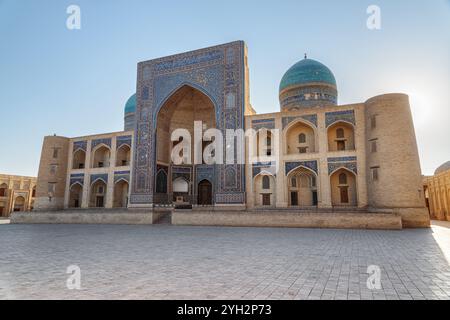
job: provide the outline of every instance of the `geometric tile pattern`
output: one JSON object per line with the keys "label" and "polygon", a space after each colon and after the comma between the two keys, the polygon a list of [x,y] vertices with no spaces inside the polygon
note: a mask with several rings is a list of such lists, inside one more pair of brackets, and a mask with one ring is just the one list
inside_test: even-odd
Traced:
{"label": "geometric tile pattern", "polygon": [[84,184],[84,173],[81,173],[77,174],[71,174],[70,177],[70,185],[71,187],[74,183],[78,183],[83,186]]}
{"label": "geometric tile pattern", "polygon": [[117,136],[116,139],[116,147],[117,149],[121,147],[123,145],[128,145],[131,149],[132,139],[131,135],[126,135],[128,136]]}
{"label": "geometric tile pattern", "polygon": [[276,176],[277,172],[277,169],[276,162],[260,162],[258,163],[254,163],[252,166],[252,176],[253,178],[257,175],[263,171],[273,175],[274,176]]}
{"label": "geometric tile pattern", "polygon": [[108,174],[92,174],[90,177],[90,182],[91,186],[96,180],[102,180],[106,185],[108,182]]}
{"label": "geometric tile pattern", "polygon": [[77,141],[73,143],[73,152],[74,152],[80,149],[84,151],[88,150],[87,149],[87,141]]}
{"label": "geometric tile pattern", "polygon": [[340,168],[346,168],[353,172],[357,175],[357,157],[352,156],[350,157],[338,157],[328,158],[328,173],[329,175],[333,172]]}
{"label": "geometric tile pattern", "polygon": [[130,171],[115,171],[114,174],[114,183],[116,183],[121,180],[124,180],[129,183],[130,179]]}
{"label": "geometric tile pattern", "polygon": [[316,173],[317,175],[318,173],[318,164],[316,160],[313,160],[309,161],[298,161],[286,162],[285,165],[285,173],[287,176],[289,172],[294,169],[300,166],[302,166],[310,169]]}
{"label": "geometric tile pattern", "polygon": [[91,145],[91,150],[92,150],[98,145],[103,144],[111,148],[111,138],[104,138],[100,139],[96,139],[92,140]]}
{"label": "geometric tile pattern", "polygon": [[328,127],[332,124],[336,122],[341,121],[348,122],[354,125],[356,124],[355,121],[355,117],[354,110],[343,110],[345,111],[327,112],[325,116],[326,127]]}
{"label": "geometric tile pattern", "polygon": [[[226,44],[138,63],[137,98],[137,106],[135,124],[136,140],[134,150],[132,180],[130,204],[152,204],[153,200],[156,170],[156,145],[155,136],[157,116],[160,109],[166,100],[181,87],[187,85],[200,91],[210,98],[215,108],[216,126],[225,135],[226,129],[244,129],[244,44],[241,40]],[[242,200],[245,190],[245,166],[236,164],[216,166],[214,182],[217,198],[219,193],[225,193],[220,199],[216,198],[216,203],[227,203],[227,198],[234,201],[237,197],[229,196],[234,193],[241,194]],[[225,97],[227,97],[227,105],[225,109]]]}
{"label": "geometric tile pattern", "polygon": [[282,120],[282,128],[285,129],[288,124],[298,119],[302,119],[307,121],[317,127],[317,115],[315,114],[310,114],[312,115],[293,116],[287,117],[283,117]]}
{"label": "geometric tile pattern", "polygon": [[252,129],[257,130],[255,131],[262,129],[262,128],[269,129],[274,129],[275,127],[275,119],[271,118],[273,119],[262,119],[252,120]]}

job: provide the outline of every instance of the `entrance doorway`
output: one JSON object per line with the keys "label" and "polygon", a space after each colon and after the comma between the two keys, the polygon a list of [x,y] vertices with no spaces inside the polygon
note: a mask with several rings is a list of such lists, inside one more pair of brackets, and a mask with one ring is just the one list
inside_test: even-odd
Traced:
{"label": "entrance doorway", "polygon": [[296,192],[291,192],[291,205],[294,206],[298,206],[298,193]]}
{"label": "entrance doorway", "polygon": [[317,191],[313,191],[312,194],[313,202],[313,206],[317,206],[318,204],[318,196]]}
{"label": "entrance doorway", "polygon": [[263,206],[268,206],[272,205],[270,203],[270,194],[262,194],[262,202]]}
{"label": "entrance doorway", "polygon": [[345,204],[349,202],[348,187],[340,187],[340,195],[341,203],[343,203]]}
{"label": "entrance doorway", "polygon": [[97,196],[96,199],[96,207],[103,207],[104,205],[104,197],[102,196]]}
{"label": "entrance doorway", "polygon": [[201,205],[211,205],[212,203],[212,184],[207,180],[203,180],[199,183],[198,188],[198,204]]}

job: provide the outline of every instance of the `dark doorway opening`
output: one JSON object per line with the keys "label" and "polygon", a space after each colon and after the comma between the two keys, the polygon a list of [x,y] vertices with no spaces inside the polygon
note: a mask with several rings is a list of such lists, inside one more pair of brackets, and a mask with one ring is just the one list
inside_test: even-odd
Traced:
{"label": "dark doorway opening", "polygon": [[318,196],[317,191],[313,191],[312,194],[313,202],[313,206],[317,206],[318,204]]}
{"label": "dark doorway opening", "polygon": [[212,184],[207,180],[202,180],[198,185],[198,204],[201,205],[211,205],[212,203]]}
{"label": "dark doorway opening", "polygon": [[269,206],[271,205],[270,200],[270,194],[262,194],[262,202],[263,206]]}
{"label": "dark doorway opening", "polygon": [[104,197],[102,196],[97,196],[96,199],[96,207],[104,207]]}
{"label": "dark doorway opening", "polygon": [[298,206],[298,196],[297,192],[291,192],[291,205],[294,206]]}

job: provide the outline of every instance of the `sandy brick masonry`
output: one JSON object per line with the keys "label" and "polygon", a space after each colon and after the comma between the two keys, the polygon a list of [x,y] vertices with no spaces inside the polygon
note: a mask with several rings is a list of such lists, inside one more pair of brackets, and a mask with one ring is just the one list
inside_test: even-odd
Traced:
{"label": "sandy brick masonry", "polygon": [[450,221],[450,169],[445,171],[429,177],[424,177],[423,182],[424,189],[428,207],[431,219],[444,220]]}
{"label": "sandy brick masonry", "polygon": [[35,197],[37,180],[36,177],[19,176],[15,175],[0,174],[0,217],[9,217],[13,211],[31,211],[35,204]]}

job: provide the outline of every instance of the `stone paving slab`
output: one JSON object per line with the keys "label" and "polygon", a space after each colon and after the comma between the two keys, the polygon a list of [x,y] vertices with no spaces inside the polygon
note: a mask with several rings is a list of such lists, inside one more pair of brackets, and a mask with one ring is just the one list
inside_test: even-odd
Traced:
{"label": "stone paving slab", "polygon": [[[398,231],[364,230],[200,227],[188,227],[164,225],[12,225],[2,224],[0,228],[0,299],[290,299],[355,300],[450,299],[450,226],[443,224],[435,225],[430,229],[409,229]],[[81,270],[81,290],[68,290],[65,284],[69,276],[66,272],[69,265],[78,265]],[[369,265],[380,266],[382,289],[369,289],[366,284],[368,277],[367,269]]]}

